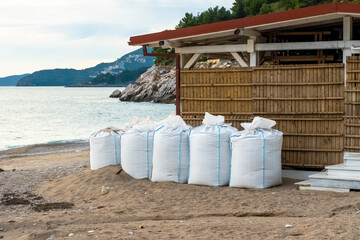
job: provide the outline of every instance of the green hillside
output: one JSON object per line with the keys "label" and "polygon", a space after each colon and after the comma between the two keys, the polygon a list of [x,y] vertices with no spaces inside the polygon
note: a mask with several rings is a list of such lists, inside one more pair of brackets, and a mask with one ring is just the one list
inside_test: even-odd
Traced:
{"label": "green hillside", "polygon": [[16,86],[17,82],[21,79],[29,75],[30,74],[23,74],[21,75],[16,75],[0,78],[0,86]]}
{"label": "green hillside", "polygon": [[69,69],[61,69],[43,70],[35,72],[19,80],[16,86],[71,86],[94,85],[94,81],[98,77],[103,79],[101,85],[107,85],[112,83],[107,83],[105,78],[101,75],[111,75],[118,79],[123,79],[115,84],[124,85],[122,82],[129,82],[134,81],[134,74],[138,74],[136,78],[141,74],[138,69],[151,67],[154,63],[154,57],[144,57],[141,48],[125,55],[119,59],[111,63],[101,63],[93,67],[81,70]]}

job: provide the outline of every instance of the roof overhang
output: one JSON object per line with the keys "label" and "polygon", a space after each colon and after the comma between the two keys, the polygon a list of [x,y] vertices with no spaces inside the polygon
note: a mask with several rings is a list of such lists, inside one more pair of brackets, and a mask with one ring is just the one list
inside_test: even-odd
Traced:
{"label": "roof overhang", "polygon": [[171,47],[176,47],[182,44],[190,43],[196,41],[230,37],[232,36],[236,37],[241,36],[251,36],[255,35],[259,32],[265,32],[285,28],[293,28],[316,25],[333,22],[342,21],[343,16],[360,17],[360,4],[346,3],[332,3],[275,13],[243,18],[203,25],[166,31],[130,37],[129,45],[138,46],[159,46],[164,43]]}

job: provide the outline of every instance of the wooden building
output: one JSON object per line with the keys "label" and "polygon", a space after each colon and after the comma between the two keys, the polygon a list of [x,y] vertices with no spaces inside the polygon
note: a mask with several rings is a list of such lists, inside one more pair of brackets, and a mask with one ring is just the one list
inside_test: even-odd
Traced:
{"label": "wooden building", "polygon": [[[178,67],[177,82],[177,112],[192,126],[200,125],[205,112],[224,115],[226,120],[239,129],[241,122],[251,121],[254,116],[260,116],[276,120],[277,124],[275,127],[284,133],[282,157],[283,166],[303,168],[322,168],[327,165],[342,163],[344,152],[360,152],[360,4],[340,3],[332,3],[317,6],[191,27],[131,37],[129,45],[140,46],[161,47],[175,49]],[[203,56],[210,58],[227,58],[238,62],[241,67],[221,69],[193,69],[193,65]]]}

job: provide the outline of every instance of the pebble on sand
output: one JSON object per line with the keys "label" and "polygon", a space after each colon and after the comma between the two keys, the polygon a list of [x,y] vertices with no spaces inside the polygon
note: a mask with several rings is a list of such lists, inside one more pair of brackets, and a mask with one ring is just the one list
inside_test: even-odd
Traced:
{"label": "pebble on sand", "polygon": [[110,188],[108,187],[102,186],[101,191],[102,195],[106,195],[109,191]]}

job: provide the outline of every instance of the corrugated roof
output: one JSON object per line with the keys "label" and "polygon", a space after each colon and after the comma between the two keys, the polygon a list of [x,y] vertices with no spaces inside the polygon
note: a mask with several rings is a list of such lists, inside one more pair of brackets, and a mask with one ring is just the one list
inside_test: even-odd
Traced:
{"label": "corrugated roof", "polygon": [[130,37],[129,45],[147,45],[156,42],[166,40],[174,40],[178,39],[217,33],[219,33],[240,28],[253,28],[267,25],[284,23],[296,20],[307,19],[315,17],[328,15],[331,14],[339,14],[360,15],[360,4],[348,3],[329,3],[331,4],[326,4],[303,8],[268,14],[225,21],[197,26],[165,31],[154,33]]}

